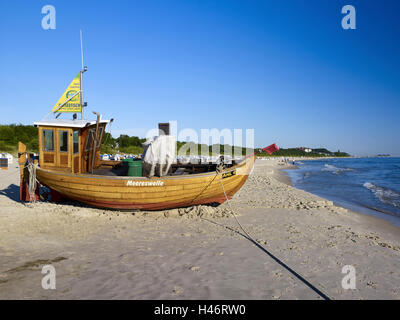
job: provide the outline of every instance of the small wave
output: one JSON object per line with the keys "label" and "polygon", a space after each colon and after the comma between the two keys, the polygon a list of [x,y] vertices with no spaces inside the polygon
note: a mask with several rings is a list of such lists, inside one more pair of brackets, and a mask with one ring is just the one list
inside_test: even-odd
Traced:
{"label": "small wave", "polygon": [[391,189],[379,186],[377,186],[369,182],[365,182],[363,186],[373,192],[376,197],[382,202],[400,208],[400,193]]}
{"label": "small wave", "polygon": [[335,174],[339,174],[340,172],[349,171],[354,171],[354,169],[349,168],[345,168],[337,167],[333,165],[327,164],[326,164],[323,166],[325,167],[320,170],[323,171],[327,171],[331,172]]}

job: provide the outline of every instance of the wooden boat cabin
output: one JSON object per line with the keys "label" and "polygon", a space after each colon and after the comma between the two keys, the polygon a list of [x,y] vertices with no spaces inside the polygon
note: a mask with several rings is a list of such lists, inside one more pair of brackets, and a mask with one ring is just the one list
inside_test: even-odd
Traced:
{"label": "wooden boat cabin", "polygon": [[100,148],[105,130],[105,126],[111,121],[107,120],[92,121],[82,120],[51,119],[35,122],[34,125],[38,127],[39,151],[39,166],[44,169],[67,172],[78,173],[84,173],[89,172],[101,165],[100,156]]}

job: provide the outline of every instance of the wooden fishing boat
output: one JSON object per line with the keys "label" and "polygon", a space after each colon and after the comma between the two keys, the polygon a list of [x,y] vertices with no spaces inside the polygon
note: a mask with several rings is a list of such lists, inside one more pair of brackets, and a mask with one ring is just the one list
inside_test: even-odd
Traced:
{"label": "wooden fishing boat", "polygon": [[[97,207],[105,208],[159,210],[163,209],[213,203],[223,203],[226,199],[224,191],[229,199],[236,193],[245,182],[254,163],[254,157],[249,157],[239,164],[226,169],[219,173],[217,171],[211,172],[173,176],[153,177],[149,178],[145,177],[108,176],[92,174],[80,174],[63,172],[39,168],[37,170],[37,178],[41,183],[65,197]],[[221,180],[224,188],[222,189]]]}
{"label": "wooden fishing boat", "polygon": [[[177,163],[172,165],[166,175],[158,176],[147,176],[143,174],[135,176],[127,176],[124,172],[121,161],[101,161],[100,156],[100,148],[104,136],[106,125],[112,121],[102,120],[100,114],[93,112],[98,116],[96,121],[83,120],[82,75],[88,68],[82,66],[82,70],[77,75],[54,107],[52,111],[56,115],[54,119],[40,121],[33,124],[38,127],[39,157],[35,164],[26,157],[26,147],[19,142],[19,159],[21,180],[20,189],[20,198],[24,201],[39,199],[39,192],[34,181],[39,181],[41,185],[49,187],[52,201],[58,201],[63,198],[72,199],[95,207],[119,209],[134,209],[157,210],[203,204],[222,203],[233,196],[244,184],[253,166],[255,159],[253,155],[244,158],[241,162],[228,164],[220,163],[187,164]],[[75,113],[72,120],[58,119],[58,116],[65,112]],[[81,112],[81,119],[77,119],[77,112]]]}
{"label": "wooden fishing boat", "polygon": [[[34,123],[39,127],[39,156],[38,165],[35,170],[37,179],[42,185],[50,189],[53,201],[63,198],[71,199],[97,207],[119,209],[134,209],[157,210],[203,204],[222,203],[233,196],[245,182],[253,166],[255,157],[251,156],[244,158],[240,163],[228,165],[224,168],[217,168],[216,164],[207,163],[194,165],[174,164],[168,175],[159,177],[133,176],[125,176],[121,161],[100,161],[100,143],[95,143],[93,137],[98,136],[101,141],[107,121],[100,120],[96,122],[81,120],[51,120]],[[21,188],[24,189],[28,180],[26,170],[21,170]],[[20,164],[24,165],[24,147],[20,142]],[[26,200],[27,191],[21,190],[21,200]],[[182,174],[177,175],[178,169],[184,169]]]}

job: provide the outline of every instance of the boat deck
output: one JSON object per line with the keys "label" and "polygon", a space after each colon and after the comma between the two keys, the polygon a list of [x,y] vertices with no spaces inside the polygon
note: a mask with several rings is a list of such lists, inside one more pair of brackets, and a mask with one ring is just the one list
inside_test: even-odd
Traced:
{"label": "boat deck", "polygon": [[[182,164],[178,163],[171,166],[170,172],[168,175],[172,176],[179,175],[183,175],[194,174],[198,173],[211,172],[216,170],[216,164],[211,163],[199,164]],[[97,175],[110,176],[126,176],[126,171],[121,163],[107,165],[104,160],[101,166],[93,170],[93,174]],[[235,164],[233,163],[225,167],[229,167]],[[91,174],[90,172],[86,174]]]}
{"label": "boat deck", "polygon": [[109,166],[101,166],[101,167],[94,169],[93,172],[94,175],[113,176],[125,176],[126,174],[125,175],[126,172],[122,166],[111,167]]}

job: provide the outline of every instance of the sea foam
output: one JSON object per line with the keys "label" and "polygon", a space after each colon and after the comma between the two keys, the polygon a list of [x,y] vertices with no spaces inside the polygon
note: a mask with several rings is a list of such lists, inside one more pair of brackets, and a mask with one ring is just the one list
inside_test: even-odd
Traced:
{"label": "sea foam", "polygon": [[337,167],[333,165],[327,164],[324,165],[324,168],[321,169],[321,171],[327,171],[331,172],[335,174],[338,174],[345,171],[354,171],[354,169],[349,168],[345,168]]}
{"label": "sea foam", "polygon": [[373,192],[374,194],[381,202],[395,206],[400,208],[400,193],[394,190],[387,188],[379,186],[374,185],[374,184],[369,182],[365,182],[363,186]]}

